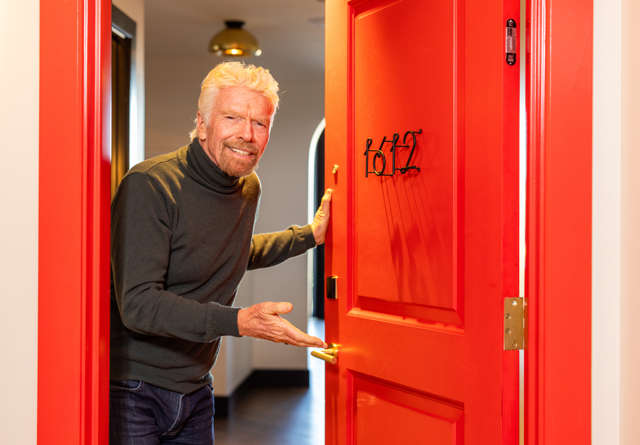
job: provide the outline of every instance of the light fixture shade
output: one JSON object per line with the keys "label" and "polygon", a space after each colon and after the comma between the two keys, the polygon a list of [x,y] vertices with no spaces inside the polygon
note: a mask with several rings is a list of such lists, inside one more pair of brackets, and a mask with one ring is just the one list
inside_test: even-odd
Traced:
{"label": "light fixture shade", "polygon": [[209,44],[209,51],[220,56],[245,57],[254,55],[258,56],[262,53],[257,40],[251,33],[243,29],[244,21],[229,20],[225,22],[226,28],[213,36]]}

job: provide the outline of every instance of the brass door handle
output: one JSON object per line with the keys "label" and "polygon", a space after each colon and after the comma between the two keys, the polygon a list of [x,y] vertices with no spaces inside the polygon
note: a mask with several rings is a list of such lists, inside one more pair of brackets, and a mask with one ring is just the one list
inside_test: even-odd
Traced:
{"label": "brass door handle", "polygon": [[337,360],[339,345],[335,344],[329,344],[329,348],[318,351],[312,351],[311,354],[312,356],[323,360],[331,364],[336,364]]}

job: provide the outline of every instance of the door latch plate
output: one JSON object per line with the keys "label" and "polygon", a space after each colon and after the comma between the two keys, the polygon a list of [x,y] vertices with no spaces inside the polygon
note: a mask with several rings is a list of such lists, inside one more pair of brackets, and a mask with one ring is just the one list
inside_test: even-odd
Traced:
{"label": "door latch plate", "polygon": [[328,276],[326,279],[326,295],[327,299],[336,300],[337,300],[338,296],[338,292],[337,285],[338,276],[332,275],[334,276]]}

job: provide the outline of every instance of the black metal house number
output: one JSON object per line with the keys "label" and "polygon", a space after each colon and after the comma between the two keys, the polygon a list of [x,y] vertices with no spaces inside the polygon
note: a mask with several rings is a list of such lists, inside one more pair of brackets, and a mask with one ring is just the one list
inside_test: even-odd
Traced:
{"label": "black metal house number", "polygon": [[[415,131],[406,131],[402,139],[402,144],[399,144],[400,137],[398,133],[394,133],[390,140],[384,137],[377,149],[372,149],[373,139],[369,137],[366,141],[366,148],[364,155],[366,159],[365,168],[365,177],[372,173],[378,176],[393,176],[398,172],[404,174],[412,170],[419,172],[420,168],[411,164],[417,140],[417,135],[422,133],[422,129]],[[404,166],[397,167],[398,149],[410,149],[408,158]],[[386,172],[387,166],[387,160],[383,149],[384,145],[390,143],[391,145],[391,165],[388,173]],[[409,136],[411,136],[411,144],[408,143]]]}

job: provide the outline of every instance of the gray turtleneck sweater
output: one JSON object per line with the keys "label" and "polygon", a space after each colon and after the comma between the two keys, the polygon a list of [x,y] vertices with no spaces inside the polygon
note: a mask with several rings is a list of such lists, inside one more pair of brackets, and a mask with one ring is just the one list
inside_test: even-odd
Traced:
{"label": "gray turtleneck sweater", "polygon": [[112,202],[111,245],[112,282],[111,297],[111,380],[138,379],[176,392],[189,393],[211,382],[210,372],[218,350],[221,335],[238,336],[237,316],[238,308],[231,307],[240,281],[246,270],[271,266],[302,253],[315,245],[310,226],[293,226],[282,232],[252,235],[260,191],[260,181],[255,173],[243,178],[230,177],[220,170],[208,157],[197,140],[171,153],[150,159],[132,168],[124,178]]}

